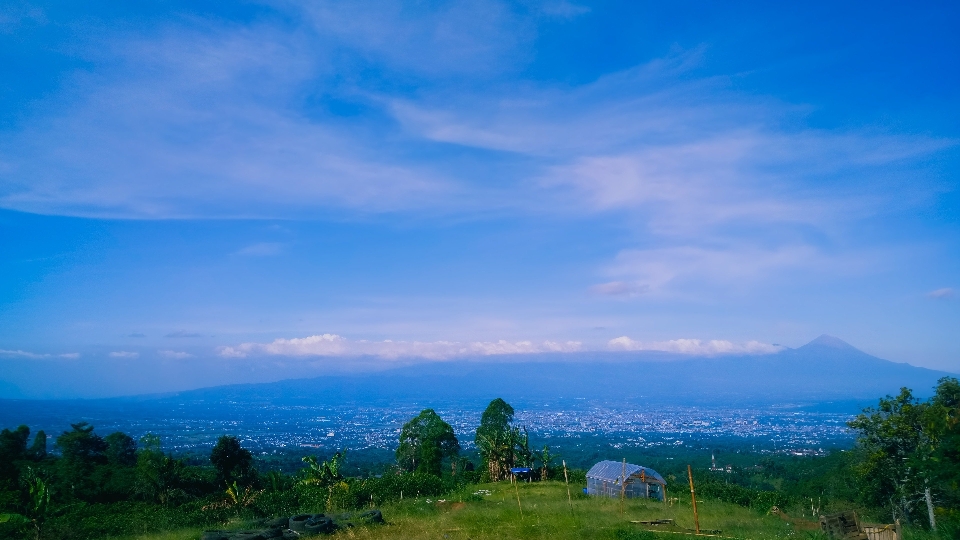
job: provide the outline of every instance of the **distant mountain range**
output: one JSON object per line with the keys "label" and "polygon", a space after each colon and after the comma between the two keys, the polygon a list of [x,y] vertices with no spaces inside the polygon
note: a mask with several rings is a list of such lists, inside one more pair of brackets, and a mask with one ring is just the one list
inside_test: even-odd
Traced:
{"label": "distant mountain range", "polygon": [[579,400],[632,401],[656,404],[691,404],[714,405],[845,402],[874,403],[880,396],[897,393],[905,385],[921,396],[929,395],[939,379],[952,374],[884,360],[865,353],[835,337],[824,335],[803,346],[766,355],[725,355],[707,358],[654,352],[574,354],[559,357],[555,355],[519,356],[480,361],[431,362],[371,373],[333,375],[258,384],[239,384],[181,392],[161,399],[180,402],[213,401],[328,402],[365,402],[414,401],[426,403],[451,401],[480,402],[499,396],[509,400],[535,401]]}

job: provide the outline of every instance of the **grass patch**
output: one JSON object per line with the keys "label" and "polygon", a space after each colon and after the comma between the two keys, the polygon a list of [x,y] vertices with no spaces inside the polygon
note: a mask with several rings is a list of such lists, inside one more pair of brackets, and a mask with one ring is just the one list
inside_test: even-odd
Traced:
{"label": "grass patch", "polygon": [[[568,502],[565,485],[557,482],[543,482],[514,486],[508,483],[471,486],[468,490],[443,497],[443,503],[435,498],[421,498],[385,505],[382,509],[388,525],[344,531],[337,536],[369,540],[406,539],[471,540],[520,539],[562,540],[571,539],[648,540],[694,538],[681,533],[695,527],[690,502],[669,506],[658,502],[635,499],[625,501],[622,508],[619,499],[588,498],[575,493],[571,506]],[[812,534],[795,530],[780,519],[729,503],[698,501],[701,530],[722,530],[722,536],[755,540],[816,538]],[[674,519],[676,526],[642,526],[630,521]],[[481,489],[489,490],[490,495],[473,495]],[[517,491],[522,505],[522,517],[517,501]]]}

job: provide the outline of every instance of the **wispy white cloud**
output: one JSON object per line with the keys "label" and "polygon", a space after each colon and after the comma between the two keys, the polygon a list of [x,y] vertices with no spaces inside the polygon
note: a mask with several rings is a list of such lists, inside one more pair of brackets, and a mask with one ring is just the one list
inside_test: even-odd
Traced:
{"label": "wispy white cloud", "polygon": [[238,255],[245,256],[260,257],[273,256],[281,254],[284,248],[284,244],[275,242],[260,242],[243,247],[235,253]]}
{"label": "wispy white cloud", "polygon": [[608,348],[617,351],[660,351],[687,355],[704,356],[710,356],[724,354],[768,354],[782,351],[783,347],[757,341],[750,341],[738,344],[725,340],[678,339],[666,341],[643,342],[634,340],[626,336],[622,336],[608,341]]}
{"label": "wispy white cloud", "polygon": [[934,299],[945,299],[952,298],[955,293],[954,289],[949,287],[945,287],[947,288],[942,288],[931,291],[925,295],[929,298]]}
{"label": "wispy white cloud", "polygon": [[125,351],[114,351],[109,353],[110,358],[117,358],[134,359],[139,357],[141,355],[137,352]]}
{"label": "wispy white cloud", "polygon": [[180,351],[166,350],[158,350],[158,355],[164,358],[175,359],[181,359],[190,358],[194,356],[189,353]]}
{"label": "wispy white cloud", "polygon": [[28,211],[79,215],[153,218],[191,216],[277,216],[329,207],[382,211],[430,205],[437,193],[450,192],[452,185],[428,167],[391,157],[394,151],[354,130],[316,121],[296,110],[295,102],[302,88],[324,71],[315,55],[323,51],[303,35],[264,25],[245,28],[215,26],[202,31],[174,27],[157,39],[101,44],[90,60],[101,68],[69,85],[75,93],[44,109],[47,116],[29,124],[24,130],[4,137],[4,148],[18,148],[16,153],[0,152],[0,206]]}
{"label": "wispy white cloud", "polygon": [[63,353],[59,354],[41,353],[36,353],[28,351],[19,350],[10,350],[0,349],[0,357],[24,358],[37,359],[58,357],[56,358],[75,359],[80,358],[80,353]]}
{"label": "wispy white cloud", "polygon": [[[576,16],[586,9],[565,1],[537,2],[520,9],[504,2],[481,0],[412,7],[405,2],[274,3],[292,22],[286,25],[260,21],[234,25],[207,20],[170,25],[149,38],[113,37],[87,44],[87,59],[95,68],[72,82],[73,94],[59,95],[19,132],[6,134],[0,142],[17,152],[0,152],[0,206],[33,212],[127,217],[225,216],[230,217],[307,215],[323,207],[365,212],[432,209],[437,212],[498,209],[609,212],[641,209],[645,228],[661,233],[702,233],[704,229],[732,223],[821,223],[870,212],[877,204],[852,187],[896,181],[900,165],[909,166],[956,141],[909,135],[782,128],[797,115],[787,104],[734,92],[722,78],[698,79],[692,69],[702,62],[701,49],[682,52],[579,85],[539,84],[503,74],[531,60],[538,23],[544,15]],[[489,155],[502,180],[495,189],[447,152],[437,152],[436,141],[526,156],[522,163]],[[304,106],[304,93],[346,100],[369,112],[346,123]],[[411,93],[364,81],[362,74],[372,68],[388,80],[414,78],[420,91]],[[816,189],[805,189],[810,176],[819,180]],[[922,191],[914,166],[910,180]]]}
{"label": "wispy white cloud", "polygon": [[560,342],[550,341],[537,342],[527,341],[464,342],[442,341],[427,342],[411,341],[381,341],[349,340],[335,334],[321,334],[303,338],[279,339],[269,343],[244,343],[233,347],[229,346],[220,347],[219,352],[221,356],[232,358],[246,357],[250,355],[311,356],[373,356],[387,359],[406,358],[416,358],[438,360],[469,356],[483,356],[543,353],[548,352],[573,352],[581,350],[582,343],[573,341]]}
{"label": "wispy white cloud", "polygon": [[[529,48],[536,34],[535,19],[505,2],[494,0],[478,0],[443,2],[426,9],[399,0],[361,0],[341,3],[321,3],[311,2],[291,4],[295,11],[299,11],[324,41],[329,39],[334,47],[347,49],[357,54],[361,59],[389,70],[435,77],[487,76],[520,68],[533,58]],[[569,17],[579,15],[577,7],[565,2],[545,2],[540,9],[541,13]]]}
{"label": "wispy white cloud", "polygon": [[177,330],[164,335],[165,338],[198,338],[203,337],[203,334],[195,332],[189,332],[185,330]]}
{"label": "wispy white cloud", "polygon": [[634,297],[648,292],[652,289],[649,284],[633,282],[615,281],[611,281],[605,283],[597,284],[590,287],[590,291],[595,294],[603,296],[622,297]]}
{"label": "wispy white cloud", "polygon": [[629,295],[628,291],[641,291],[645,293],[662,292],[669,285],[697,283],[732,285],[741,285],[754,282],[771,274],[799,268],[814,270],[827,266],[834,268],[836,263],[827,261],[827,257],[812,246],[802,244],[767,248],[760,248],[749,245],[736,244],[712,247],[683,246],[655,249],[623,249],[605,271],[609,275],[629,278],[628,282],[616,281],[592,287],[593,291],[613,295]]}

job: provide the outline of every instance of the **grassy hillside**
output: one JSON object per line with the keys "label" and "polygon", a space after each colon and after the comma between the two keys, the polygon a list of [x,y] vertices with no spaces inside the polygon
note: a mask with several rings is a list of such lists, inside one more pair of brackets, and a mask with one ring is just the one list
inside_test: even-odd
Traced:
{"label": "grassy hillside", "polygon": [[[441,499],[416,498],[386,505],[382,509],[388,525],[344,531],[334,537],[377,540],[423,538],[443,540],[532,539],[555,540],[594,538],[616,540],[652,540],[658,538],[693,538],[694,521],[688,494],[676,494],[681,501],[672,505],[636,499],[625,501],[622,510],[620,500],[588,497],[578,494],[579,487],[572,487],[572,503],[568,502],[566,487],[562,483],[552,482],[513,485],[504,483],[473,486],[462,492],[448,495]],[[820,534],[799,528],[780,518],[728,503],[705,500],[698,502],[701,529],[705,532],[720,530],[720,536],[755,540],[778,539],[817,539]],[[183,540],[199,538],[199,530],[183,530],[178,532],[135,537],[139,540]],[[675,525],[650,526],[630,522],[657,519],[674,519]],[[243,523],[234,523],[233,527],[242,528]],[[516,500],[518,494],[523,516]]]}

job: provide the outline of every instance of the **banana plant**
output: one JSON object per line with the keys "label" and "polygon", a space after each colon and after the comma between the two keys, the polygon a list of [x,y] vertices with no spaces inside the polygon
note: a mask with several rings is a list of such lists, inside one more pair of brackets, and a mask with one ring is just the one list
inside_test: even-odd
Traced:
{"label": "banana plant", "polygon": [[39,540],[45,522],[50,510],[50,491],[43,479],[35,475],[32,470],[28,469],[28,477],[26,481],[26,502],[23,513],[12,513],[0,514],[0,523],[9,523],[22,526],[33,526],[35,540]]}
{"label": "banana plant", "polygon": [[305,456],[301,460],[308,465],[304,472],[305,476],[300,483],[304,485],[325,486],[329,486],[339,481],[343,478],[339,471],[346,453],[341,451],[336,453],[328,460],[321,463],[313,456]]}

